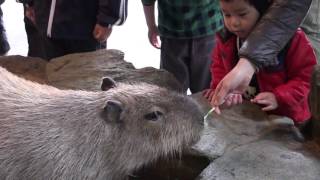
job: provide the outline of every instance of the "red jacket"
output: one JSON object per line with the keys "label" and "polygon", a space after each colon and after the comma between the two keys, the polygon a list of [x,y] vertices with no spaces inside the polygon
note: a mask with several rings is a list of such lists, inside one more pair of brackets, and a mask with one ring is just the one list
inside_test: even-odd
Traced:
{"label": "red jacket", "polygon": [[[302,30],[298,29],[294,36],[291,40],[282,63],[276,67],[266,69],[262,69],[256,74],[260,92],[272,92],[276,97],[278,104],[278,108],[270,113],[286,116],[292,118],[297,124],[308,120],[311,116],[308,104],[308,97],[310,89],[310,81],[313,68],[316,63],[316,58],[310,43]],[[237,57],[236,36],[232,34],[229,38],[223,39],[221,34],[217,34],[216,43],[212,58],[211,73],[212,75],[211,88],[215,89],[217,85],[222,79],[235,65],[237,61]]]}

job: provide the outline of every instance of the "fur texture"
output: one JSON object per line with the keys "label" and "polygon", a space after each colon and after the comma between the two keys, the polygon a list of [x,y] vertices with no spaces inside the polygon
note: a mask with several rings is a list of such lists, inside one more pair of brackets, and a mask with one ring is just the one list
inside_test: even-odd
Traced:
{"label": "fur texture", "polygon": [[38,180],[49,179],[90,180],[123,179],[131,172],[145,164],[152,162],[161,156],[166,157],[181,153],[183,148],[198,140],[202,126],[203,114],[196,103],[188,97],[159,87],[147,84],[120,84],[115,87],[104,92],[94,92],[67,90],[62,90],[46,85],[42,85],[20,78],[0,67],[0,179],[11,180]]}

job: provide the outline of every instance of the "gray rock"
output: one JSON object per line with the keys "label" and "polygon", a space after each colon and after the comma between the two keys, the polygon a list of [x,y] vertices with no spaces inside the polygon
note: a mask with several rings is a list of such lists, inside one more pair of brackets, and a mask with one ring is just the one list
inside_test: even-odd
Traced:
{"label": "gray rock", "polygon": [[150,67],[139,69],[135,69],[133,65],[125,61],[123,52],[116,50],[100,50],[100,51],[85,53],[68,55],[51,60],[47,67],[47,73],[50,84],[63,89],[83,89],[95,91],[99,91],[102,78],[107,76],[112,78],[118,82],[128,82],[132,83],[137,82],[144,82],[168,88],[169,89],[180,91],[182,89],[180,84],[173,76],[173,75],[164,70],[160,70]]}
{"label": "gray rock", "polygon": [[20,56],[0,56],[0,66],[4,67],[5,68],[9,71],[19,76],[29,80],[37,82],[43,84],[47,84],[48,82],[45,69],[47,63],[48,62],[44,60],[39,58],[26,57]]}
{"label": "gray rock", "polygon": [[270,140],[264,140],[262,141],[245,145],[228,152],[209,165],[200,175],[199,179],[204,180],[234,180],[232,179],[241,180],[268,180],[272,179],[277,180],[317,180],[320,176],[320,164],[319,160],[309,157],[298,151],[292,151],[289,147],[284,146],[282,142]]}

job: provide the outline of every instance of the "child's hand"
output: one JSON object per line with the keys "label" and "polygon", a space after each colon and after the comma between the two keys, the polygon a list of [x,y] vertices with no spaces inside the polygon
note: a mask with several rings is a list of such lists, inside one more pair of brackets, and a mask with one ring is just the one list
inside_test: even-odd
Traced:
{"label": "child's hand", "polygon": [[260,93],[253,99],[251,99],[252,104],[253,103],[255,103],[260,104],[265,106],[261,109],[264,111],[270,111],[275,109],[279,106],[278,105],[276,98],[274,94],[270,92],[262,92],[264,93]]}
{"label": "child's hand", "polygon": [[228,107],[235,105],[240,104],[243,102],[242,95],[241,93],[233,92],[234,93],[230,93],[226,96],[225,101],[223,105],[227,106]]}
{"label": "child's hand", "polygon": [[148,35],[149,41],[151,44],[153,46],[158,49],[160,49],[161,45],[160,47],[159,33],[157,27],[152,27],[154,28],[149,28]]}

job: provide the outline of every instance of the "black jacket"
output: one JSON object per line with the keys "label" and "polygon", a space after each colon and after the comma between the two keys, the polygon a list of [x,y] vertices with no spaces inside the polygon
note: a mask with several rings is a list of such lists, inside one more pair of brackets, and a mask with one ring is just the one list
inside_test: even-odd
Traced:
{"label": "black jacket", "polygon": [[272,5],[265,16],[259,21],[259,23],[242,46],[239,52],[239,57],[244,57],[250,60],[256,67],[261,68],[277,65],[279,63],[276,58],[276,57],[280,50],[284,48],[287,43],[291,38],[306,15],[312,1],[313,0],[272,0],[274,1]]}
{"label": "black jacket", "polygon": [[126,19],[127,15],[127,0],[21,0],[22,2],[30,5],[34,8],[36,15],[36,24],[40,31],[40,32],[45,33],[48,37],[66,39],[92,39],[93,37],[92,33],[96,23],[106,27],[116,25],[120,25],[124,23]]}

